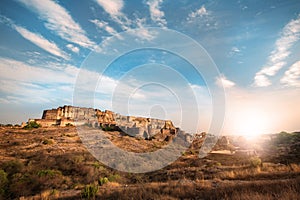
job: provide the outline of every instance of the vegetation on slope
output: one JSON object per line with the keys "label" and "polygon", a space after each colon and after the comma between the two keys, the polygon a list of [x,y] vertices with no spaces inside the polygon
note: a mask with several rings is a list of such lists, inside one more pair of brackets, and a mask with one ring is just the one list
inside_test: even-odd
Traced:
{"label": "vegetation on slope", "polygon": [[[116,171],[101,164],[86,150],[76,132],[76,127],[60,127],[27,129],[1,127],[0,132],[0,199],[13,199],[18,198],[29,199],[33,197],[44,199],[81,199],[164,199],[299,199],[300,193],[300,166],[298,161],[285,163],[274,163],[267,159],[248,156],[238,157],[234,155],[210,154],[206,158],[198,159],[196,147],[199,147],[199,141],[174,163],[160,170],[143,174],[135,174]],[[105,132],[108,138],[120,147],[134,152],[153,151],[166,145],[162,142],[136,139],[117,132]],[[295,143],[297,140],[283,139],[290,142]]]}

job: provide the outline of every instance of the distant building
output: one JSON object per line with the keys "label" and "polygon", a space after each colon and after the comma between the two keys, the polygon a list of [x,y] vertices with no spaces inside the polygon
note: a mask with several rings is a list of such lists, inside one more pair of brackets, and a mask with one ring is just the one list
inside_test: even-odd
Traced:
{"label": "distant building", "polygon": [[44,110],[43,114],[41,119],[29,119],[29,121],[34,121],[38,123],[43,127],[55,126],[82,125],[87,124],[94,127],[105,128],[111,129],[112,128],[117,128],[130,135],[135,137],[150,138],[155,135],[160,134],[164,137],[176,134],[176,129],[173,124],[171,120],[165,120],[149,118],[130,116],[126,116],[118,114],[108,110],[102,111],[98,109],[90,108],[79,107],[69,106],[65,105],[65,106],[49,110]]}

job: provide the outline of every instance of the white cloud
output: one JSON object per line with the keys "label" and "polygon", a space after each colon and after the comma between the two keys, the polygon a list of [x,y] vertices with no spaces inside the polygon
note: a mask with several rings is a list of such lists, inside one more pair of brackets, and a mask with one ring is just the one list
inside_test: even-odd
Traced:
{"label": "white cloud", "polygon": [[49,30],[53,31],[63,39],[68,41],[79,45],[86,48],[93,48],[95,44],[86,36],[86,32],[81,28],[79,24],[74,21],[68,11],[57,3],[55,1],[47,0],[39,1],[41,0],[18,0],[30,9],[37,13],[41,19],[45,21],[45,25]]}
{"label": "white cloud", "polygon": [[240,52],[240,48],[239,50],[238,47],[232,47],[232,52],[236,52],[236,53]]}
{"label": "white cloud", "polygon": [[140,39],[150,41],[156,38],[156,37],[158,33],[155,31],[150,31],[146,28],[145,27],[145,23],[146,19],[144,18],[142,19],[137,19],[136,22],[137,29],[130,29],[129,32],[134,35],[138,37]]}
{"label": "white cloud", "polygon": [[[2,92],[1,96],[3,96],[6,98],[2,98],[4,104],[5,103],[18,104],[22,102],[29,102],[34,103],[41,102],[43,103],[52,101],[49,99],[54,99],[55,97],[48,94],[56,91],[52,90],[54,89],[50,90],[44,87],[30,83],[16,81],[14,80],[0,80],[0,84],[5,86],[5,87],[0,88],[1,94]],[[3,93],[5,94],[7,95],[3,95]]]}
{"label": "white cloud", "polygon": [[117,31],[113,28],[110,26],[109,26],[107,22],[98,20],[99,19],[93,19],[95,20],[90,20],[90,22],[91,22],[97,26],[99,28],[104,30],[111,35],[113,35],[117,34]]}
{"label": "white cloud", "polygon": [[196,27],[202,31],[205,30],[213,30],[218,28],[218,23],[215,17],[214,16],[212,11],[207,10],[205,6],[203,4],[200,8],[194,11],[191,11],[186,19],[187,20],[184,25],[184,26],[188,25],[191,26],[192,24],[192,28],[195,29],[195,27]]}
{"label": "white cloud", "polygon": [[75,53],[79,53],[80,49],[72,44],[67,44],[66,46],[67,48]]}
{"label": "white cloud", "polygon": [[66,53],[59,49],[57,45],[54,42],[50,41],[49,41],[39,34],[31,32],[24,28],[16,25],[13,25],[14,29],[23,37],[41,48],[50,53],[56,56],[61,57],[67,60],[69,59],[69,57]]}
{"label": "white cloud", "polygon": [[233,46],[235,47],[232,47],[230,51],[228,56],[231,57],[237,55],[241,55],[241,49],[237,48],[239,47]]}
{"label": "white cloud", "polygon": [[299,61],[295,63],[285,72],[285,73],[283,77],[281,78],[280,82],[285,85],[287,86],[291,86],[300,87],[300,61]]}
{"label": "white cloud", "polygon": [[0,103],[3,104],[9,104],[11,102],[6,98],[0,98]]}
{"label": "white cloud", "polygon": [[22,37],[48,52],[52,54],[53,55],[63,58],[67,60],[70,59],[68,55],[63,51],[53,42],[48,40],[41,35],[37,33],[34,33],[28,30],[23,27],[17,25],[10,19],[4,16],[0,16],[0,22],[8,25],[18,32]]}
{"label": "white cloud", "polygon": [[193,12],[192,12],[188,15],[190,19],[193,19],[197,17],[201,17],[209,15],[209,14],[204,5],[202,5],[199,9]]}
{"label": "white cloud", "polygon": [[154,39],[156,37],[157,33],[158,32],[153,31],[149,31],[148,29],[141,27],[138,29],[133,29],[129,30],[131,34],[135,35],[136,36],[140,39],[150,41]]}
{"label": "white cloud", "polygon": [[[134,35],[143,40],[147,40],[149,41],[155,38],[156,34],[147,30],[145,23],[146,19],[144,18],[137,18],[133,20],[128,19],[126,15],[122,12],[122,10],[124,6],[124,2],[121,0],[115,0],[117,1],[109,0],[95,0],[97,4],[103,8],[110,16],[120,27],[123,31],[129,31],[129,33]],[[115,36],[118,32],[111,26],[106,22],[102,20],[94,19],[89,21],[93,23],[97,26],[97,27],[104,30],[110,34]],[[153,9],[159,9],[161,1],[163,0],[156,1],[156,0],[150,5],[150,11],[152,8],[151,6],[155,6]],[[158,18],[155,18],[156,22],[164,24],[166,24],[163,19],[159,20]],[[153,1],[149,1],[146,3],[148,3]],[[156,10],[154,13],[157,12]]]}
{"label": "white cloud", "polygon": [[255,78],[254,78],[256,86],[264,87],[269,86],[272,84],[270,80],[264,75],[262,74],[256,74]]}
{"label": "white cloud", "polygon": [[129,29],[132,22],[128,19],[124,13],[122,13],[122,10],[124,6],[124,4],[123,0],[95,0],[97,4],[103,8],[110,16],[114,21],[120,25],[123,30],[127,30]]}
{"label": "white cloud", "polygon": [[146,3],[149,7],[150,15],[152,20],[159,25],[159,26],[164,27],[167,25],[167,21],[164,19],[165,15],[163,11],[161,9],[161,5],[163,2],[163,0],[150,0]]}
{"label": "white cloud", "polygon": [[[0,94],[3,99],[0,101],[13,103],[20,102],[33,102],[42,103],[47,101],[50,102],[61,102],[63,98],[66,99],[70,99],[74,93],[74,87],[77,80],[77,88],[79,92],[94,92],[103,96],[111,95],[118,82],[112,78],[106,76],[102,76],[98,73],[93,71],[89,71],[85,69],[80,69],[72,65],[56,63],[48,63],[52,66],[45,66],[39,67],[39,65],[33,66],[23,62],[11,59],[0,57],[0,84],[4,86],[0,88]],[[7,96],[14,96],[17,98],[14,102],[8,99]],[[78,74],[80,73],[80,79],[78,79]],[[6,99],[2,97],[6,95]],[[102,80],[99,80],[100,76]]]}
{"label": "white cloud", "polygon": [[[74,83],[77,73],[73,68],[72,73],[68,73],[67,68],[61,70],[44,68],[34,66],[30,66],[26,63],[6,58],[0,58],[0,78],[6,80],[4,79],[12,80],[29,83],[51,84],[52,83],[70,83],[68,84]],[[73,67],[77,69],[79,68]]]}
{"label": "white cloud", "polygon": [[229,80],[223,75],[220,75],[222,76],[216,78],[216,83],[219,87],[230,88],[236,85],[235,84],[235,83]]}
{"label": "white cloud", "polygon": [[[23,62],[11,59],[5,58],[0,58],[0,84],[4,86],[0,88],[0,95],[10,103],[14,104],[15,103],[25,102],[38,103],[46,103],[55,102],[55,104],[63,102],[61,98],[68,98],[72,97],[72,89],[76,79],[77,74],[79,69],[73,66],[61,64],[61,67],[53,67],[44,68],[27,64]],[[15,100],[9,99],[9,95],[15,97]],[[46,67],[44,62],[39,65]],[[61,88],[62,85],[65,88]]]}
{"label": "white cloud", "polygon": [[96,0],[96,1],[99,5],[103,7],[104,10],[112,16],[112,17],[117,16],[122,14],[121,11],[124,5],[124,4],[123,0]]}
{"label": "white cloud", "polygon": [[290,21],[283,29],[281,33],[281,37],[277,40],[275,44],[275,48],[271,53],[268,59],[266,66],[262,68],[259,72],[257,72],[255,77],[254,80],[254,84],[257,86],[261,87],[268,86],[272,84],[268,77],[269,76],[274,76],[282,67],[286,65],[286,61],[285,61],[291,53],[290,49],[298,40],[299,42],[300,32],[300,14],[297,19],[293,20]]}

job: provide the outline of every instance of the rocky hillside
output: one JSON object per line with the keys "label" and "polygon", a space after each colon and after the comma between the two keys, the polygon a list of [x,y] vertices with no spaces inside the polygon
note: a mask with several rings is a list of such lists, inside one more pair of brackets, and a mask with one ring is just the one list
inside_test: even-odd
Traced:
{"label": "rocky hillside", "polygon": [[[267,199],[299,199],[300,193],[300,166],[296,163],[284,164],[265,162],[259,158],[245,157],[236,157],[232,155],[210,154],[200,160],[196,151],[202,143],[204,138],[199,135],[189,149],[182,153],[182,157],[163,169],[143,174],[125,173],[106,167],[95,159],[87,150],[79,137],[75,127],[55,127],[30,129],[26,130],[20,128],[0,127],[0,199],[125,199]],[[134,138],[117,131],[107,131],[103,133],[117,146],[125,150],[138,153],[155,151],[165,146],[169,141],[156,139],[148,140]]]}

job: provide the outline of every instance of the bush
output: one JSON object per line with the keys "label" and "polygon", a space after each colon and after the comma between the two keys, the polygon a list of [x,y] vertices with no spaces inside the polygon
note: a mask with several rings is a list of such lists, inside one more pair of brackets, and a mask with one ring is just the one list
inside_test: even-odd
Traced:
{"label": "bush", "polygon": [[24,164],[18,160],[13,160],[6,162],[3,164],[3,168],[6,173],[10,176],[11,176],[16,173],[22,173],[24,169]]}
{"label": "bush", "polygon": [[35,174],[32,175],[32,177],[36,177],[35,180],[35,184],[36,182],[39,186],[38,191],[45,190],[50,189],[48,188],[54,189],[61,188],[65,180],[64,176],[63,176],[61,171],[57,170],[45,169],[47,170],[40,170]]}
{"label": "bush", "polygon": [[87,184],[81,192],[81,197],[87,199],[95,199],[97,193],[99,189],[98,185],[94,184],[89,184],[88,186]]}
{"label": "bush", "polygon": [[39,182],[37,178],[39,178],[34,174],[27,173],[22,172],[24,173],[15,173],[10,179],[9,177],[10,182],[8,190],[8,193],[9,199],[17,199],[22,196],[26,196],[33,195],[39,192],[40,192],[41,186],[41,182]]}
{"label": "bush", "polygon": [[257,167],[261,166],[262,162],[260,158],[256,157],[252,157],[251,159],[250,157],[250,166],[253,167]]}
{"label": "bush", "polygon": [[8,183],[7,174],[4,170],[0,170],[0,199],[3,199],[1,198],[5,196],[3,195],[5,195]]}
{"label": "bush", "polygon": [[41,170],[37,172],[37,175],[40,177],[46,176],[51,177],[53,177],[57,175],[62,175],[62,173],[60,171],[56,170],[52,170],[46,169],[48,170]]}
{"label": "bush", "polygon": [[118,182],[118,181],[120,178],[121,177],[117,174],[113,174],[115,175],[111,175],[108,177],[108,181],[111,182]]}
{"label": "bush", "polygon": [[41,125],[34,121],[30,121],[26,126],[25,125],[23,129],[27,129],[40,128],[41,126]]}
{"label": "bush", "polygon": [[106,177],[102,178],[99,178],[99,182],[98,180],[100,186],[101,186],[109,182],[109,179]]}

